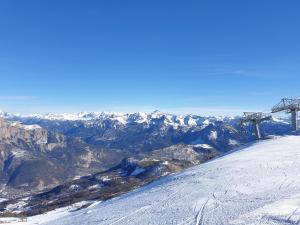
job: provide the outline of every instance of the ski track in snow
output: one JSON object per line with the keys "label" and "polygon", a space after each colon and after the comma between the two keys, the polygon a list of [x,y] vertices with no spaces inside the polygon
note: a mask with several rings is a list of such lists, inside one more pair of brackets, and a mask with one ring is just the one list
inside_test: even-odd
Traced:
{"label": "ski track in snow", "polygon": [[196,217],[196,225],[204,225],[203,221],[204,215],[204,211],[205,207],[207,204],[209,200],[209,198],[202,206]]}
{"label": "ski track in snow", "polygon": [[271,140],[261,141],[245,148],[174,175],[165,177],[146,186],[127,194],[79,211],[65,214],[59,218],[49,219],[51,213],[40,216],[38,222],[36,217],[29,218],[26,224],[59,225],[167,225],[246,225],[283,225],[300,224],[300,136],[287,136]]}

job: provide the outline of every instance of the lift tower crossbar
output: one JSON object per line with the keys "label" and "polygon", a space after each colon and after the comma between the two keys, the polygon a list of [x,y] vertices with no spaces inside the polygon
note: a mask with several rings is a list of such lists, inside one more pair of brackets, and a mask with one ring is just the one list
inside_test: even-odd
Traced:
{"label": "lift tower crossbar", "polygon": [[259,126],[260,122],[264,121],[269,120],[272,118],[271,114],[268,114],[260,112],[244,112],[244,114],[242,118],[241,119],[241,124],[243,124],[251,122],[253,124],[255,133],[256,135],[257,140],[260,140],[262,138]]}
{"label": "lift tower crossbar", "polygon": [[291,119],[292,127],[294,131],[297,130],[298,127],[297,122],[297,114],[300,109],[300,99],[295,99],[283,98],[279,103],[272,108],[272,113],[276,113],[279,112],[284,111],[287,113],[291,113]]}

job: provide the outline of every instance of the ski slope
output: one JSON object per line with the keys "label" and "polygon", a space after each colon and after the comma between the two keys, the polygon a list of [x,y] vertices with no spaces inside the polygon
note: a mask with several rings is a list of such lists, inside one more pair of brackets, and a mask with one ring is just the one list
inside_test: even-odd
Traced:
{"label": "ski slope", "polygon": [[31,221],[35,224],[60,225],[82,225],[86,224],[121,225],[140,225],[153,224],[157,225],[170,224],[182,225],[187,224],[202,225],[207,224],[211,225],[278,224],[300,224],[300,136],[288,136],[259,142],[240,150],[177,174],[159,180],[128,194],[90,207],[76,212],[64,214],[64,216],[51,220],[51,214],[39,216],[39,219],[29,218],[27,224]]}

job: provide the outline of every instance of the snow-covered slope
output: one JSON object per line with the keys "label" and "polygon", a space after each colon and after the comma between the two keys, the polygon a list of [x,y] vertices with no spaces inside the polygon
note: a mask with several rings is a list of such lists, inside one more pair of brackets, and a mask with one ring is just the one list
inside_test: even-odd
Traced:
{"label": "snow-covered slope", "polygon": [[298,224],[300,217],[300,136],[287,136],[275,139],[259,142],[240,150],[188,170],[182,173],[163,178],[131,193],[102,203],[96,204],[85,209],[70,213],[66,213],[64,217],[49,221],[50,214],[29,219],[27,225],[30,221],[54,225],[115,224],[137,225],[146,224],[207,224],[211,225],[230,224],[240,225],[245,224]]}

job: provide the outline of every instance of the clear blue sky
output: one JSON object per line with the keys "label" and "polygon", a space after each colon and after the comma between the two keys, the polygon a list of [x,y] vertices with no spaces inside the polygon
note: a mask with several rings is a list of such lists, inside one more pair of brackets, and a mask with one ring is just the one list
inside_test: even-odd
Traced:
{"label": "clear blue sky", "polygon": [[199,0],[195,1],[171,0],[42,0],[1,0],[0,5],[0,108],[8,111],[25,113],[42,112],[111,111],[145,111],[157,110],[179,113],[216,114],[234,114],[244,110],[266,110],[283,97],[300,97],[300,0]]}

